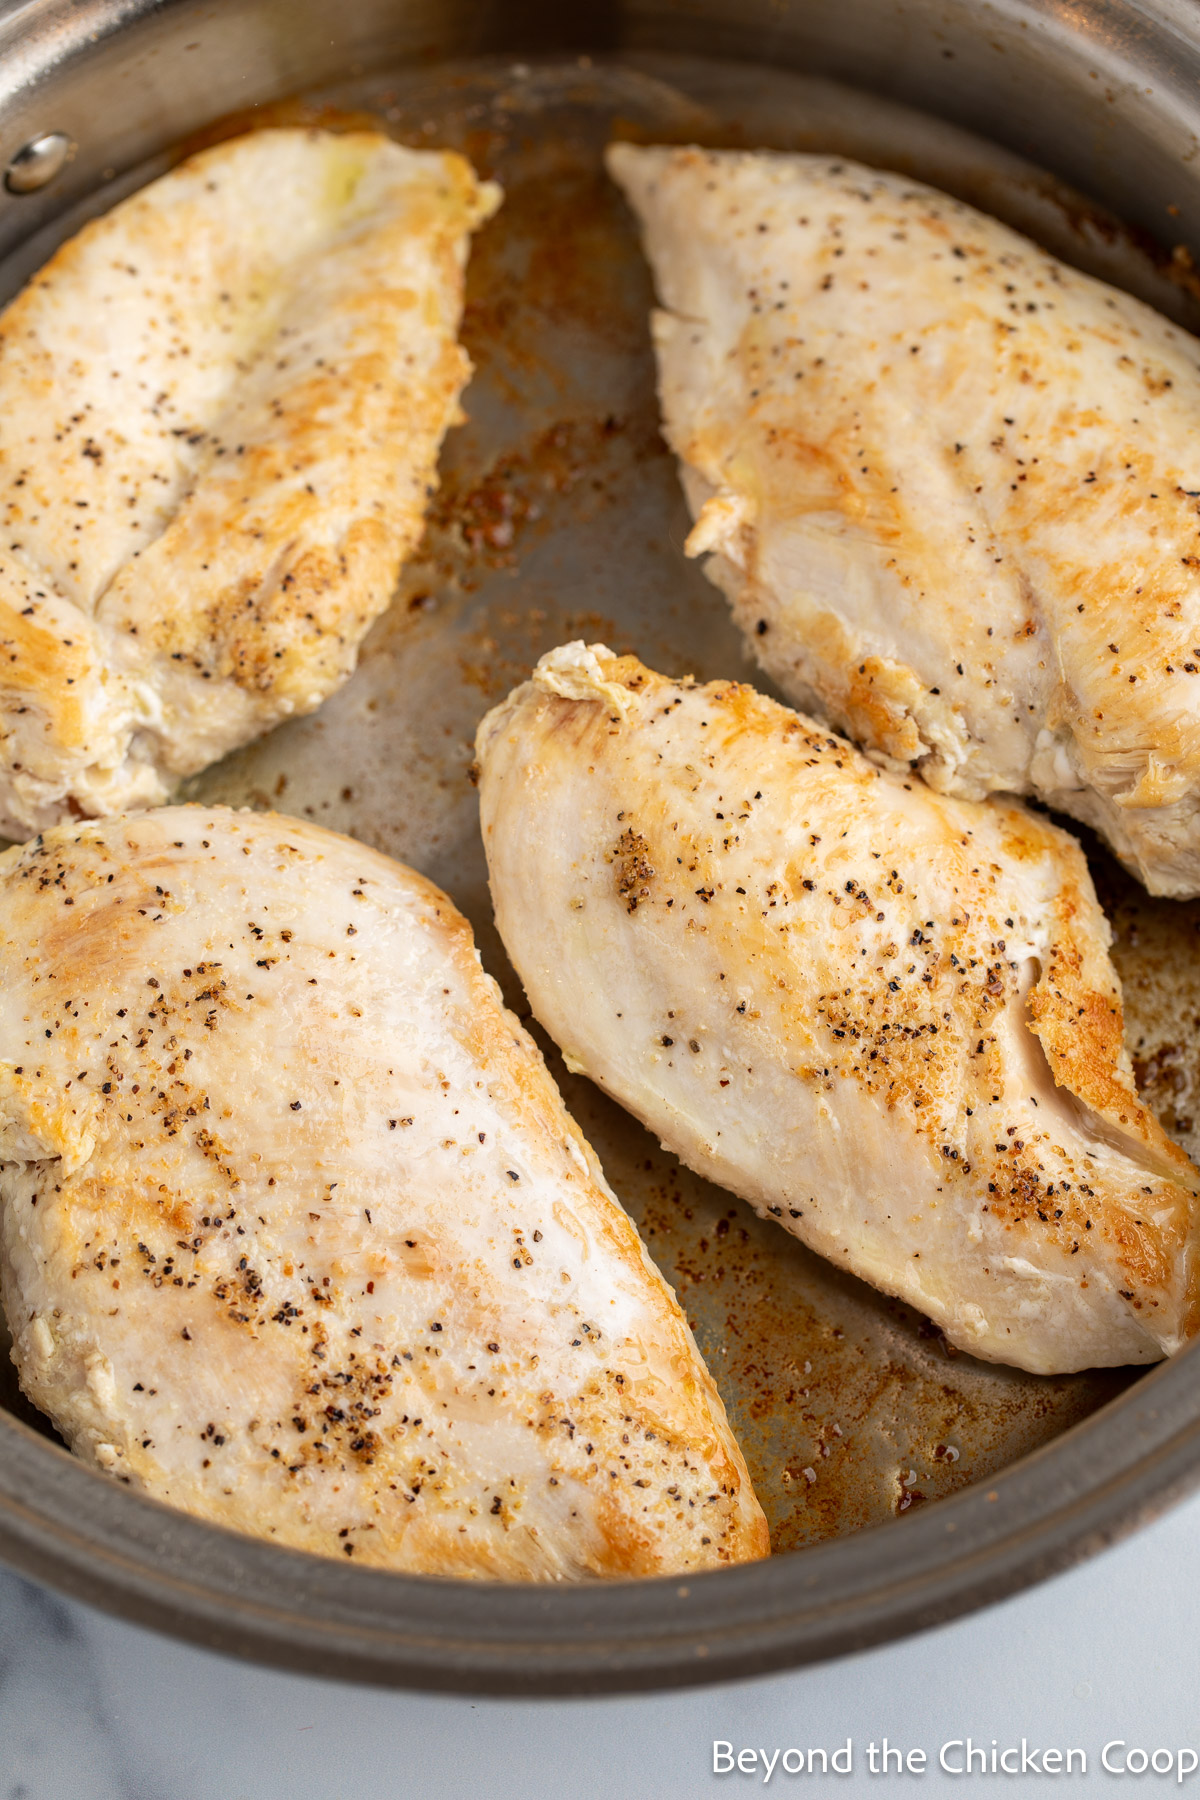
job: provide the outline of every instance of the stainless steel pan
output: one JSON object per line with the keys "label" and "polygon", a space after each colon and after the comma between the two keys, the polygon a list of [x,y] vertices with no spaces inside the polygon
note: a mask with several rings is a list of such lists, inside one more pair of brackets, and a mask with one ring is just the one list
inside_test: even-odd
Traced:
{"label": "stainless steel pan", "polygon": [[[575,6],[429,4],[429,0],[167,0],[30,0],[0,10],[0,293],[9,294],[69,229],[195,144],[260,121],[377,119],[407,141],[459,145],[506,186],[507,203],[473,252],[464,333],[477,367],[422,555],[367,644],[357,677],[314,718],[291,725],[194,783],[195,795],[310,815],[406,859],[447,887],[474,922],[485,960],[520,1011],[524,1005],[491,923],[468,766],[474,723],[546,647],[573,635],[604,639],[674,673],[751,676],[720,598],[679,552],[686,525],[673,468],[659,437],[646,319],[651,290],[629,219],[599,165],[609,135],[830,148],[923,176],[1011,220],[1061,254],[1135,290],[1196,329],[1200,308],[1188,243],[1200,244],[1200,13],[1182,4],[1068,6],[836,0]],[[235,1536],[157,1506],[75,1464],[0,1373],[0,1552],[18,1568],[104,1606],[215,1647],[328,1674],[417,1685],[547,1694],[716,1680],[833,1654],[954,1616],[1086,1554],[1200,1480],[1200,1391],[1189,1354],[1140,1380],[1123,1370],[1046,1381],[955,1357],[926,1321],[840,1274],[674,1163],[629,1119],[551,1057],[568,1100],[688,1311],[749,1458],[780,1554],[769,1564],[676,1582],[530,1590],[407,1578],[336,1565]],[[1094,867],[1118,929],[1132,1049],[1151,1102],[1190,1150],[1200,1145],[1200,908],[1150,902],[1096,852]]]}

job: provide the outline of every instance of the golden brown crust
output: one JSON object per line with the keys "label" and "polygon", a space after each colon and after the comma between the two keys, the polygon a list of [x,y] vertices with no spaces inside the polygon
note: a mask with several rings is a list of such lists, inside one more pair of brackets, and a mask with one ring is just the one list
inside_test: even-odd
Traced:
{"label": "golden brown crust", "polygon": [[654,322],[665,430],[680,459],[696,525],[688,550],[716,552],[709,565],[762,664],[799,705],[820,710],[877,754],[918,767],[932,785],[968,797],[1031,792],[1101,830],[1155,892],[1185,895],[1200,890],[1200,487],[1193,454],[1200,409],[1200,359],[1195,341],[1139,302],[1064,265],[1006,227],[910,179],[823,156],[624,146],[612,146],[609,166],[639,211],[663,309]]}
{"label": "golden brown crust", "polygon": [[442,439],[471,368],[456,339],[468,234],[493,211],[500,195],[454,153],[408,151],[378,133],[256,132],[193,157],[67,242],[0,319],[0,552],[0,596],[36,580],[61,610],[76,611],[105,695],[92,698],[86,727],[59,703],[61,670],[22,652],[9,662],[7,687],[39,705],[45,726],[34,778],[16,741],[0,742],[0,826],[20,834],[75,813],[100,814],[164,797],[173,778],[200,768],[284,718],[313,708],[353,670],[361,637],[390,600],[399,569],[419,540]]}

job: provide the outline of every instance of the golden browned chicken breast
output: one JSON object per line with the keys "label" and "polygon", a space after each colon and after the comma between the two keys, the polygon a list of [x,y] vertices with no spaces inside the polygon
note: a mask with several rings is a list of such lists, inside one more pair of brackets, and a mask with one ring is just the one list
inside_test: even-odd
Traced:
{"label": "golden browned chicken breast", "polygon": [[921,1308],[964,1350],[1041,1373],[1156,1360],[1197,1329],[1197,1171],[1138,1100],[1123,1043],[1121,991],[1106,949],[1110,938],[1079,847],[1069,835],[1012,803],[960,801],[879,769],[837,736],[742,685],[667,681],[633,659],[577,643],[554,651],[479,728],[482,816],[498,925],[536,1014],[568,1058],[637,1115],[692,1168],[736,1192],[833,1261]]}
{"label": "golden browned chicken breast", "polygon": [[995,790],[1034,794],[1097,828],[1156,894],[1200,893],[1200,344],[1141,303],[1064,265],[999,223],[909,179],[821,156],[616,146],[608,163],[641,218],[663,308],[654,318],[663,415],[696,521],[688,546],[726,593],[762,664],[797,703],[827,716],[892,769],[915,768],[938,790],[977,799]]}
{"label": "golden browned chicken breast", "polygon": [[444,895],[416,874],[348,839],[275,815],[184,807],[57,829],[0,858],[0,1275],[22,1385],[83,1458],[167,1502],[238,1530],[396,1570],[540,1580],[691,1571],[767,1554],[766,1526],[721,1403],[672,1294],[654,1268],[530,1041],[481,968],[468,926]]}
{"label": "golden browned chicken breast", "polygon": [[363,633],[388,602],[401,564],[418,542],[443,432],[453,421],[470,364],[456,342],[468,235],[500,201],[457,154],[410,151],[374,133],[266,129],[195,156],[71,238],[0,318],[0,831],[20,838],[61,820],[162,801],[178,777],[201,768],[288,716],[311,710],[351,673]]}

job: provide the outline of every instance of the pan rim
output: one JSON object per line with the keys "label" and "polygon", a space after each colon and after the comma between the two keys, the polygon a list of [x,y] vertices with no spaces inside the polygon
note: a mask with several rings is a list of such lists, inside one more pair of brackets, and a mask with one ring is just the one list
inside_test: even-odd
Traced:
{"label": "pan rim", "polygon": [[[173,1510],[91,1469],[13,1415],[0,1411],[0,1558],[23,1575],[134,1622],[220,1652],[299,1672],[384,1686],[526,1697],[608,1694],[713,1684],[837,1657],[944,1624],[1084,1559],[1200,1487],[1200,1423],[1193,1344],[1059,1437],[983,1482],[891,1522],[759,1562],[700,1575],[556,1587],[474,1583],[355,1567],[240,1535]],[[25,107],[53,65],[83,54],[90,34],[107,40],[167,8],[134,0],[115,6],[37,1],[2,9],[0,42],[21,48],[0,91],[0,105]],[[1194,57],[1200,33],[1168,0],[1129,7]],[[27,214],[31,228],[57,213],[54,199]]]}
{"label": "pan rim", "polygon": [[1200,1425],[1194,1413],[1198,1341],[1154,1369],[1092,1415],[992,1478],[895,1520],[753,1563],[691,1575],[564,1585],[475,1582],[357,1567],[229,1531],[130,1490],[86,1465],[12,1415],[0,1414],[0,1557],[21,1574],[130,1621],[219,1652],[300,1673],[374,1685],[530,1698],[598,1695],[715,1684],[839,1657],[948,1622],[1084,1560],[1200,1487]]}

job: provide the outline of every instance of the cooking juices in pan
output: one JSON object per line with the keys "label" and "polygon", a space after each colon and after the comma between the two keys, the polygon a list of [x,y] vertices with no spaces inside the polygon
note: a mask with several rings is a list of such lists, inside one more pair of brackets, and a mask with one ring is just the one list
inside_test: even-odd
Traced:
{"label": "cooking juices in pan", "polygon": [[[914,174],[1005,218],[1055,251],[1197,327],[1196,305],[1122,234],[1040,173],[992,146],[873,97],[770,70],[647,57],[621,66],[489,64],[371,76],[317,98],[254,114],[254,122],[382,123],[406,143],[461,149],[506,191],[505,206],[474,240],[462,337],[477,370],[465,397],[468,423],[447,439],[424,550],[405,568],[396,602],[367,637],[357,675],[313,717],[289,724],[195,780],[193,797],[281,810],[351,834],[411,864],[448,890],[471,921],[486,964],[523,1018],[528,1010],[493,926],[470,771],[475,724],[549,648],[576,638],[607,643],[671,674],[764,681],[748,663],[722,597],[680,553],[689,525],[673,461],[661,438],[647,320],[654,296],[634,223],[600,163],[609,138],[832,150]],[[542,1039],[565,1099],[694,1325],[781,1551],[891,1518],[984,1478],[1078,1422],[1137,1377],[1129,1370],[1040,1379],[953,1353],[927,1320],[824,1263],[727,1194],[692,1175],[586,1080],[571,1076]],[[1113,954],[1125,984],[1127,1037],[1149,1101],[1190,1154],[1200,1145],[1200,910],[1150,899],[1088,843],[1094,874],[1118,934]],[[51,249],[44,237],[4,271],[7,295]],[[31,1416],[4,1360],[4,1403]]]}

